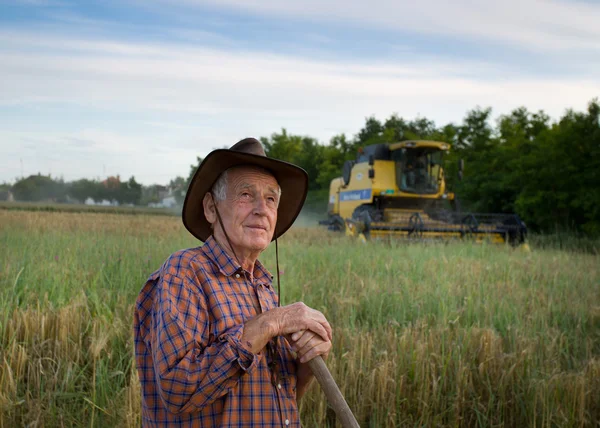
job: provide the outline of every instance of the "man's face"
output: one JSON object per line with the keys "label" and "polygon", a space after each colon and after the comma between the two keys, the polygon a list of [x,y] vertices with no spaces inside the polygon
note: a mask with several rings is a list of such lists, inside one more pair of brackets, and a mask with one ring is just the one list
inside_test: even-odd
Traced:
{"label": "man's face", "polygon": [[[241,257],[245,254],[262,252],[270,243],[274,233],[277,220],[277,210],[279,202],[279,186],[274,177],[265,171],[256,168],[246,167],[228,169],[227,176],[226,200],[218,201],[216,205],[222,220],[226,232],[237,255]],[[227,242],[219,223],[214,221],[207,214],[207,219],[213,224],[215,236],[222,244]]]}

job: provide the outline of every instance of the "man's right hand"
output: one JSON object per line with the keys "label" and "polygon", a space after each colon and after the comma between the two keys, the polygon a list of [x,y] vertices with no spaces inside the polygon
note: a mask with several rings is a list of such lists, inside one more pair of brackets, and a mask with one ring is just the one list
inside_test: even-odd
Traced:
{"label": "man's right hand", "polygon": [[247,321],[244,325],[242,337],[242,342],[247,349],[254,353],[260,352],[271,338],[282,335],[289,335],[302,330],[308,330],[313,332],[327,342],[331,342],[332,338],[332,330],[330,325],[322,313],[307,306],[303,302],[298,302],[293,304],[281,307],[277,307],[271,310],[265,312],[254,318]]}
{"label": "man's right hand", "polygon": [[324,315],[320,312],[307,306],[302,302],[295,303],[272,310],[273,321],[276,326],[276,335],[283,335],[292,334],[298,331],[305,330],[310,330],[322,337],[326,341],[332,341],[332,329]]}

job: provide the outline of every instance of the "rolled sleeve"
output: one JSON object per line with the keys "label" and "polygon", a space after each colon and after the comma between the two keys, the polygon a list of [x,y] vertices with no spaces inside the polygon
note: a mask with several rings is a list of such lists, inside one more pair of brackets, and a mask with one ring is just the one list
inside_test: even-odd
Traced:
{"label": "rolled sleeve", "polygon": [[243,331],[243,324],[229,329],[219,336],[219,340],[211,344],[208,339],[208,313],[205,300],[201,294],[192,290],[192,285],[187,278],[167,274],[157,284],[157,296],[154,309],[154,318],[157,322],[152,330],[150,348],[153,353],[154,366],[160,395],[167,408],[172,413],[188,412],[203,408],[230,391],[238,383],[240,374],[256,366],[255,356],[240,342]]}
{"label": "rolled sleeve", "polygon": [[229,348],[233,354],[232,357],[236,359],[241,369],[246,372],[250,372],[258,365],[259,356],[251,352],[248,346],[242,343],[242,338],[244,325],[239,325],[229,329],[220,335],[219,339],[221,342],[225,342],[229,344]]}

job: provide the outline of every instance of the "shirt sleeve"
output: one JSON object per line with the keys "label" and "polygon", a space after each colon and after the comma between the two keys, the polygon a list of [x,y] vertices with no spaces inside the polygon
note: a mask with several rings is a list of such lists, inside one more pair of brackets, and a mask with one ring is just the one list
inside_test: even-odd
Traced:
{"label": "shirt sleeve", "polygon": [[152,351],[155,375],[160,396],[169,411],[173,413],[182,413],[200,410],[224,395],[237,384],[241,375],[254,369],[258,361],[258,356],[254,354],[241,343],[243,324],[230,328],[209,344],[210,333],[208,311],[206,300],[199,287],[186,276],[174,275],[167,272],[157,283],[152,324],[148,345]]}

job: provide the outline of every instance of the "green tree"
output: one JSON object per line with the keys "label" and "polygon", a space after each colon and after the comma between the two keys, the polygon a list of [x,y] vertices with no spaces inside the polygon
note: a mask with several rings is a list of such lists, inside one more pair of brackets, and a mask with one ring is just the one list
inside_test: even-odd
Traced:
{"label": "green tree", "polygon": [[140,204],[145,206],[151,203],[156,203],[160,202],[159,193],[165,187],[157,184],[153,184],[151,185],[142,187],[142,195],[140,200]]}
{"label": "green tree", "polygon": [[491,108],[478,108],[468,111],[462,124],[458,127],[458,131],[456,137],[456,149],[472,149],[472,153],[483,149],[492,143],[492,139],[493,129],[490,124],[491,112]]}
{"label": "green tree", "polygon": [[344,162],[355,158],[356,156],[352,142],[349,141],[344,134],[340,134],[331,138],[329,145],[325,146],[323,150],[322,162],[319,167],[316,183],[319,189],[328,189],[330,185],[331,180],[337,177],[341,176],[342,167]]}
{"label": "green tree", "polygon": [[63,201],[65,196],[65,184],[63,180],[55,180],[50,176],[39,175],[32,175],[26,178],[18,180],[12,187],[13,194],[16,200],[25,201],[42,201],[47,200],[57,202]]}
{"label": "green tree", "polygon": [[385,139],[390,136],[384,135],[384,126],[373,116],[366,118],[365,125],[361,129],[356,136],[355,141],[355,148],[386,142]]}
{"label": "green tree", "polygon": [[7,201],[9,198],[10,193],[11,195],[12,186],[8,183],[3,183],[1,184],[0,185],[0,201]]}
{"label": "green tree", "polygon": [[99,182],[93,180],[85,179],[81,179],[70,183],[68,193],[71,197],[75,199],[81,203],[85,202],[87,198],[91,198],[100,201],[101,197],[102,190],[100,189],[101,185]]}
{"label": "green tree", "polygon": [[119,189],[116,195],[115,199],[121,204],[125,203],[137,205],[140,201],[142,194],[142,188],[141,184],[137,183],[133,175],[129,180],[125,182],[120,183]]}
{"label": "green tree", "polygon": [[503,207],[505,200],[501,197],[502,189],[499,179],[503,173],[498,168],[502,163],[497,157],[498,140],[493,137],[493,129],[490,123],[491,109],[477,108],[468,112],[462,124],[456,128],[456,134],[454,140],[454,157],[463,159],[466,165],[463,182],[456,182],[455,190],[463,208],[471,211],[486,212],[497,212],[510,211],[510,207]]}
{"label": "green tree", "polygon": [[182,176],[178,176],[170,181],[168,186],[175,198],[178,205],[183,204],[188,185],[185,178],[181,177]]}
{"label": "green tree", "polygon": [[424,117],[418,117],[414,120],[408,121],[397,116],[397,114],[392,114],[384,123],[383,138],[384,142],[394,142],[406,140],[429,139],[435,134],[437,130],[434,122]]}
{"label": "green tree", "polygon": [[530,154],[524,161],[524,176],[522,180],[523,186],[515,204],[518,211],[534,228],[546,231],[561,229],[581,231],[593,236],[600,236],[600,106],[597,100],[593,100],[588,106],[587,113],[578,113],[570,110],[555,124],[550,129],[543,131],[536,137],[535,144]]}
{"label": "green tree", "polygon": [[320,188],[317,181],[323,159],[325,148],[315,139],[307,136],[291,135],[287,133],[286,129],[282,129],[281,133],[273,133],[270,138],[262,137],[260,139],[265,149],[265,153],[270,157],[282,160],[298,165],[307,171],[309,179],[309,190],[314,190]]}
{"label": "green tree", "polygon": [[302,149],[302,137],[300,136],[288,135],[287,130],[283,128],[280,133],[275,133],[271,134],[270,138],[265,137],[261,137],[260,140],[264,147],[266,155],[273,158],[290,162],[295,163]]}

